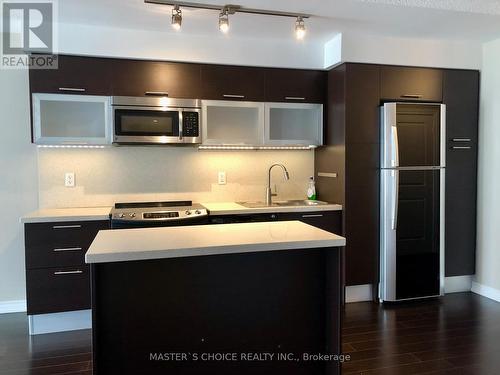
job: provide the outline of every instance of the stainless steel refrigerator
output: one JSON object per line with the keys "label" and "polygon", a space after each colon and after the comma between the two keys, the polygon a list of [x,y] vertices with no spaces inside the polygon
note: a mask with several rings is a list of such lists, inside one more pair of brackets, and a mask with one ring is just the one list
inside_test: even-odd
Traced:
{"label": "stainless steel refrigerator", "polygon": [[380,278],[379,297],[382,302],[396,301],[438,296],[443,294],[444,284],[444,231],[445,151],[446,107],[442,104],[386,103],[381,108],[381,151],[380,190],[381,194],[380,211]]}

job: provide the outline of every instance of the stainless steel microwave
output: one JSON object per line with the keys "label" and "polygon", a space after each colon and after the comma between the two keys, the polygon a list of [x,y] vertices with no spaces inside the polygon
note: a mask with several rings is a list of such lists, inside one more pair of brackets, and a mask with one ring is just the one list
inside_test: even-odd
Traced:
{"label": "stainless steel microwave", "polygon": [[201,101],[196,99],[176,99],[165,97],[129,97],[117,96],[112,98],[111,102],[113,118],[113,144],[141,144],[145,145],[186,144],[196,144],[201,143]]}

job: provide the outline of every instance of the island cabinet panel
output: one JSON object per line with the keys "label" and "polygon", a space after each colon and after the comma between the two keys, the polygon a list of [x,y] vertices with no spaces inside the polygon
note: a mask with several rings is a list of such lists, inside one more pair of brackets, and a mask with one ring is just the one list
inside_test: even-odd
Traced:
{"label": "island cabinet panel", "polygon": [[83,221],[81,222],[66,222],[32,223],[25,224],[25,247],[27,306],[29,315],[86,309],[90,308],[90,285],[89,270],[84,258],[86,252],[99,230],[109,229],[109,221]]}
{"label": "island cabinet panel", "polygon": [[196,64],[154,61],[136,60],[111,59],[111,64],[113,68],[111,72],[112,88],[112,94],[115,96],[168,96],[174,98],[199,98],[201,93],[200,78],[200,65]]}
{"label": "island cabinet panel", "polygon": [[422,68],[387,66],[380,66],[380,95],[383,100],[399,100],[420,101],[441,102],[443,97],[442,87],[443,81],[443,71],[439,69]]}
{"label": "island cabinet panel", "polygon": [[261,68],[234,66],[212,65],[203,65],[201,68],[201,79],[202,89],[201,98],[205,99],[224,100],[261,101],[265,101],[265,69]]}
{"label": "island cabinet panel", "polygon": [[58,55],[58,69],[29,69],[30,87],[31,93],[52,93],[75,94],[104,95],[111,95],[111,84],[110,73],[112,70],[110,63],[110,59],[102,58],[74,56]]}
{"label": "island cabinet panel", "polygon": [[444,75],[443,101],[446,106],[446,129],[447,133],[446,168],[445,239],[445,276],[471,275],[475,273],[476,223],[477,175],[479,88],[479,72],[467,70],[445,70]]}
{"label": "island cabinet panel", "polygon": [[[340,350],[340,251],[335,248],[272,251],[264,252],[92,264],[93,353],[93,375],[174,373],[179,375],[196,374],[217,374],[221,375],[248,374],[339,374],[339,361],[303,360],[304,353],[325,353],[338,354]],[[207,354],[228,353],[230,357],[208,360]],[[179,353],[179,356],[164,360],[164,353]],[[253,359],[248,359],[248,353],[253,353]]]}
{"label": "island cabinet panel", "polygon": [[327,73],[324,71],[310,70],[286,69],[266,69],[266,102],[288,102],[321,103],[325,102],[326,90],[326,83]]}

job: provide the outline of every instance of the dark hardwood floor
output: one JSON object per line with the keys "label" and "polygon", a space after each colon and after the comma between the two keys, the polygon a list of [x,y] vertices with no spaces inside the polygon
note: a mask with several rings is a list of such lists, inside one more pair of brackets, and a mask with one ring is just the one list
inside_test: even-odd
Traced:
{"label": "dark hardwood floor", "polygon": [[351,361],[343,363],[343,374],[446,374],[481,375],[500,374],[500,304],[472,293],[456,293],[437,299],[409,303],[388,305],[378,305],[370,303],[355,303],[346,305],[343,324],[343,352],[351,355]]}
{"label": "dark hardwood floor", "polygon": [[[500,304],[471,293],[457,293],[438,299],[394,305],[377,305],[369,302],[347,304],[345,308],[343,335],[343,352],[351,356],[351,360],[343,364],[343,374],[399,374],[492,375],[500,374]],[[26,314],[0,314],[0,375],[26,375],[69,374],[91,375],[90,330],[40,335],[28,337]]]}

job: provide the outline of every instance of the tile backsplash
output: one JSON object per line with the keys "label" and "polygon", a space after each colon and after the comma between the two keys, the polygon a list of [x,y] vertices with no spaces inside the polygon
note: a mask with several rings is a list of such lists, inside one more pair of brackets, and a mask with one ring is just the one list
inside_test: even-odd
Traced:
{"label": "tile backsplash", "polygon": [[[62,149],[38,148],[39,184],[39,208],[58,207],[104,206],[120,201],[136,201],[190,199],[199,202],[234,201],[249,200],[264,200],[268,168],[273,163],[284,163],[290,174],[290,180],[285,182],[279,168],[273,169],[272,184],[276,187],[278,195],[275,199],[296,199],[305,198],[308,179],[314,172],[314,151],[200,151],[191,147],[111,147],[100,149]],[[64,187],[64,176],[66,172],[74,172],[76,185],[72,187]],[[227,185],[217,185],[217,171],[225,171],[227,175]]]}

